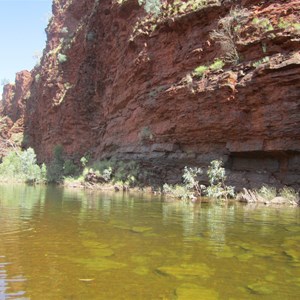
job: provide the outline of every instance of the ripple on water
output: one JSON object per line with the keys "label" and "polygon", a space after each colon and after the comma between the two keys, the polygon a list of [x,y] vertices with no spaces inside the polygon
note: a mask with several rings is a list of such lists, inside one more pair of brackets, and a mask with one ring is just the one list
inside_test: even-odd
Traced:
{"label": "ripple on water", "polygon": [[[17,291],[13,291],[19,289],[19,284],[26,281],[27,279],[22,276],[23,275],[7,278],[7,273],[5,269],[5,266],[11,264],[9,263],[1,263],[0,266],[0,299],[22,299],[24,300],[29,298],[23,298],[25,297],[20,298],[18,297],[24,296],[26,292],[21,290]],[[3,296],[4,298],[1,297]]]}

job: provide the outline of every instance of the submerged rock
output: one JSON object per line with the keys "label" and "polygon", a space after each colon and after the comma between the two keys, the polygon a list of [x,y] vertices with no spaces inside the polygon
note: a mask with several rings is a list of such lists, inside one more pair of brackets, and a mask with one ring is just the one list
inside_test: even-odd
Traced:
{"label": "submerged rock", "polygon": [[83,241],[82,243],[89,251],[93,256],[98,257],[108,257],[113,255],[114,253],[114,251],[106,244],[102,244],[94,241],[88,240],[87,241]]}
{"label": "submerged rock", "polygon": [[149,258],[145,256],[131,256],[131,261],[139,264],[147,264],[149,260]]}
{"label": "submerged rock", "polygon": [[290,237],[285,239],[283,244],[281,245],[283,249],[283,254],[287,257],[288,257],[291,262],[297,265],[298,264],[300,263],[300,236],[296,236],[294,237]]}
{"label": "submerged rock", "polygon": [[270,295],[274,293],[274,289],[273,288],[269,283],[263,282],[258,282],[251,284],[247,285],[247,288],[251,293],[261,295]]}
{"label": "submerged rock", "polygon": [[187,277],[195,277],[208,278],[213,274],[213,270],[209,268],[206,264],[202,263],[197,263],[199,264],[184,264],[173,266],[165,266],[157,268],[156,271],[160,274],[169,276],[173,276],[179,279],[183,279]]}
{"label": "submerged rock", "polygon": [[184,284],[177,288],[175,293],[177,297],[178,300],[184,300],[201,299],[210,300],[219,299],[218,294],[218,293],[214,290],[199,286],[195,284]]}
{"label": "submerged rock", "polygon": [[285,230],[289,231],[290,232],[295,232],[300,233],[300,225],[287,225],[289,226],[285,226]]}
{"label": "submerged rock", "polygon": [[297,263],[300,262],[300,255],[299,251],[297,251],[293,249],[287,249],[289,250],[285,250],[282,252],[292,260],[292,261]]}
{"label": "submerged rock", "polygon": [[253,256],[269,257],[273,256],[277,254],[275,250],[271,249],[268,247],[255,244],[243,243],[239,244],[240,248],[248,252],[245,252]]}
{"label": "submerged rock", "polygon": [[218,251],[214,252],[214,255],[219,258],[231,258],[235,256],[234,252],[232,250],[229,246],[226,245],[223,247]]}
{"label": "submerged rock", "polygon": [[252,258],[253,258],[253,254],[249,253],[243,253],[245,254],[236,255],[236,258],[240,261],[242,262],[247,261]]}
{"label": "submerged rock", "polygon": [[143,276],[146,275],[148,275],[149,271],[149,269],[143,266],[140,266],[136,268],[134,270],[133,268],[133,273]]}
{"label": "submerged rock", "polygon": [[135,226],[131,228],[131,231],[135,233],[143,233],[149,231],[153,230],[152,229],[152,227],[145,227],[139,226]]}

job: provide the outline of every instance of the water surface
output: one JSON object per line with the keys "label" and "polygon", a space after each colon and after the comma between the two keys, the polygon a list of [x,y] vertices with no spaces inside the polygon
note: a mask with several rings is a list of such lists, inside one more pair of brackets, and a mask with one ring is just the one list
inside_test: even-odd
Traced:
{"label": "water surface", "polygon": [[15,186],[0,186],[0,299],[190,299],[298,299],[300,292],[300,208],[277,208],[234,205],[225,205],[170,203],[163,202],[158,198],[143,195],[105,194],[95,193],[52,187],[31,187],[19,185]]}

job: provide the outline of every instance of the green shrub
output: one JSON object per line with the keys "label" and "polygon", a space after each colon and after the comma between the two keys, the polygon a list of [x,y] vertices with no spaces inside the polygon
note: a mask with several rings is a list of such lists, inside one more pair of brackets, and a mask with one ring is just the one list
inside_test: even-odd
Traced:
{"label": "green shrub", "polygon": [[197,180],[197,176],[203,174],[203,172],[201,168],[191,168],[185,167],[184,169],[183,180],[184,186],[188,189],[194,191],[195,196],[201,196],[201,190],[206,187],[199,185],[199,181]]}
{"label": "green shrub", "polygon": [[68,28],[67,27],[63,27],[61,30],[61,33],[65,34],[68,33]]}
{"label": "green shrub", "polygon": [[294,30],[299,31],[300,29],[300,23],[294,23],[290,21],[286,20],[285,19],[281,17],[281,18],[279,19],[278,28],[283,29],[296,29]]}
{"label": "green shrub", "polygon": [[280,196],[284,198],[294,202],[298,202],[299,200],[299,193],[294,189],[290,187],[285,187],[279,190],[279,196]]}
{"label": "green shrub", "polygon": [[300,31],[300,23],[293,23],[292,25],[295,30]]}
{"label": "green shrub", "polygon": [[256,190],[256,193],[261,197],[267,200],[271,200],[277,196],[277,192],[275,187],[271,187],[267,185],[263,185],[260,189]]}
{"label": "green shrub", "polygon": [[2,163],[0,165],[0,173],[2,178],[19,179],[24,180],[24,175],[22,172],[22,164],[20,156],[17,152],[13,151],[9,153],[3,159]]}
{"label": "green shrub", "polygon": [[80,161],[82,165],[82,167],[85,167],[87,164],[89,160],[87,157],[83,156],[80,160]]}
{"label": "green shrub", "polygon": [[182,177],[183,179],[183,185],[177,185],[173,186],[166,184],[164,184],[163,188],[163,192],[166,194],[175,198],[178,198],[184,200],[191,200],[197,197],[197,196],[201,196],[202,189],[206,188],[202,185],[199,185],[199,183],[197,179],[197,176],[202,174],[203,172],[201,168],[188,168],[187,165],[184,169],[184,172]]}
{"label": "green shrub", "polygon": [[159,15],[161,12],[161,10],[162,4],[160,0],[138,0],[138,1],[140,5],[144,5],[144,8],[146,12],[155,16]]}
{"label": "green shrub", "polygon": [[267,56],[263,58],[262,59],[257,61],[252,64],[253,66],[253,67],[257,68],[258,67],[262,64],[269,62],[270,60],[269,56]]}
{"label": "green shrub", "polygon": [[63,170],[64,176],[73,176],[78,174],[79,172],[79,168],[74,164],[72,160],[69,159],[65,161],[63,166]]}
{"label": "green shrub", "polygon": [[67,61],[67,56],[64,54],[58,53],[57,58],[59,62],[59,63],[63,63]]}
{"label": "green shrub", "polygon": [[111,161],[113,162],[112,167],[113,173],[112,171],[114,181],[120,181],[127,185],[134,185],[138,177],[140,171],[137,163],[133,161],[126,162],[120,161]]}
{"label": "green shrub", "polygon": [[231,186],[227,186],[225,183],[226,177],[225,172],[225,168],[222,167],[223,163],[221,160],[213,160],[208,168],[207,174],[208,176],[210,185],[208,186],[206,191],[208,197],[218,199],[226,199],[229,197],[233,197],[234,195],[234,187]]}
{"label": "green shrub", "polygon": [[214,59],[216,60],[211,64],[208,66],[202,65],[195,68],[194,72],[194,76],[199,77],[203,77],[204,74],[208,71],[216,71],[222,69],[225,64],[222,59],[218,59]]}
{"label": "green shrub", "polygon": [[31,148],[27,148],[29,149],[23,151],[17,152],[11,152],[5,157],[0,165],[0,177],[4,179],[11,179],[19,181],[32,182],[44,182],[46,179],[46,175],[45,164],[41,168],[37,164],[35,151]]}
{"label": "green shrub", "polygon": [[210,70],[213,71],[219,70],[222,69],[225,64],[223,61],[224,60],[219,59],[215,59],[215,60],[209,67]]}
{"label": "green shrub", "polygon": [[203,173],[201,168],[191,168],[185,167],[183,177],[183,185],[178,185],[172,186],[165,184],[163,187],[163,192],[172,196],[178,198],[186,200],[195,198],[202,195],[204,192],[208,197],[218,199],[226,199],[234,196],[234,187],[225,185],[226,178],[225,174],[225,170],[222,166],[222,160],[213,160],[208,168],[207,174],[209,178],[210,185],[206,188],[204,185],[200,185],[198,179],[197,181],[197,176]]}
{"label": "green shrub", "polygon": [[124,185],[134,185],[137,183],[137,179],[141,172],[139,167],[137,163],[133,161],[129,161],[125,162],[123,161],[119,161],[115,159],[109,159],[111,160],[94,161],[91,165],[84,168],[83,172],[83,176],[85,176],[89,173],[94,173],[100,175],[107,181],[111,181],[115,183],[118,182]]}
{"label": "green shrub", "polygon": [[164,184],[163,187],[163,192],[168,195],[175,198],[185,200],[191,200],[195,198],[193,191],[189,190],[186,186],[182,185],[178,185],[172,186],[173,185]]}
{"label": "green shrub", "polygon": [[47,180],[50,182],[58,182],[62,181],[64,173],[64,163],[65,163],[63,155],[63,148],[61,145],[57,145],[54,147],[53,154],[53,159],[48,166],[47,171],[48,169],[47,176]]}
{"label": "green shrub", "polygon": [[63,177],[63,165],[59,164],[57,161],[53,161],[48,165],[47,172],[47,181],[50,182],[58,182],[62,181]]}
{"label": "green shrub", "polygon": [[204,74],[209,68],[207,66],[203,65],[200,66],[199,65],[196,69],[195,67],[194,74],[194,75],[198,77],[202,77]]}
{"label": "green shrub", "polygon": [[257,18],[257,17],[252,20],[252,23],[265,31],[270,31],[274,30],[274,29],[269,19],[265,18]]}
{"label": "green shrub", "polygon": [[104,169],[104,171],[102,173],[103,178],[107,181],[107,182],[111,180],[112,172],[112,168],[110,167],[106,169]]}

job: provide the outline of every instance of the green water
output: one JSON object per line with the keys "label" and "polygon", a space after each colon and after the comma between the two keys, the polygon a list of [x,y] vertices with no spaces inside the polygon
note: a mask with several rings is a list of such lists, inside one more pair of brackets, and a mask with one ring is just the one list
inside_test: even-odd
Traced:
{"label": "green water", "polygon": [[211,205],[207,204],[191,205],[180,203],[166,203],[152,196],[113,194],[103,194],[49,187],[0,186],[0,299],[190,299],[300,299],[300,208],[283,208],[257,207],[237,205]]}

